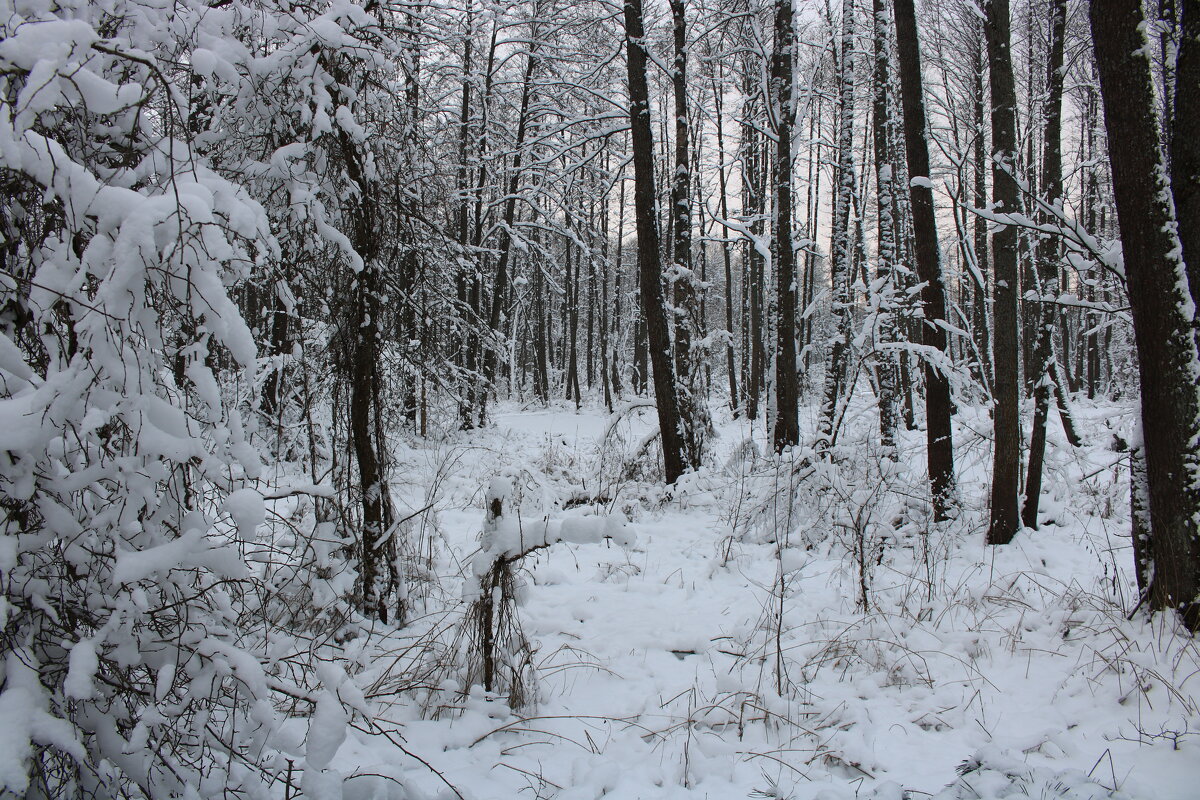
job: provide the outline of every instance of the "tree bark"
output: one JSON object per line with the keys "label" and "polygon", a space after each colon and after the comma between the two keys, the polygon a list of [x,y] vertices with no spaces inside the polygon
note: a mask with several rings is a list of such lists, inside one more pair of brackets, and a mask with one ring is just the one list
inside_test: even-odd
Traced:
{"label": "tree bark", "polygon": [[[382,305],[380,301],[384,288],[377,233],[379,188],[365,174],[357,146],[346,133],[340,132],[339,142],[348,177],[357,190],[357,196],[350,201],[349,219],[352,245],[362,261],[362,268],[354,278],[352,309],[348,319],[350,352],[349,423],[361,494],[362,527],[359,539],[360,563],[360,609],[364,615],[386,623],[398,579],[394,564],[394,545],[391,535],[392,513],[386,469],[386,453],[379,447],[385,439],[381,415],[379,370]],[[396,620],[402,623],[405,609],[397,609]]]}
{"label": "tree bark", "polygon": [[1092,0],[1091,21],[1109,142],[1114,191],[1138,357],[1153,569],[1148,595],[1152,609],[1177,609],[1193,632],[1200,628],[1200,458],[1194,447],[1200,432],[1200,377],[1187,270],[1181,258],[1170,185],[1155,118],[1155,100],[1140,5],[1119,0]]}
{"label": "tree bark", "polygon": [[853,78],[854,44],[852,5],[846,4],[843,9],[840,58],[837,65],[838,85],[838,105],[836,143],[837,151],[837,168],[831,229],[831,312],[835,328],[830,344],[830,355],[826,373],[823,402],[818,423],[818,449],[828,448],[833,442],[835,422],[843,396],[850,392],[846,385],[851,337],[851,286],[853,263],[850,225],[851,207],[855,186],[853,142],[854,94]]}
{"label": "tree bark", "polygon": [[[1200,0],[1180,0],[1181,32],[1175,72],[1174,116],[1171,131],[1171,181],[1177,220],[1190,291],[1193,299],[1200,298]],[[1196,328],[1200,336],[1200,316]]]}
{"label": "tree bark", "polygon": [[[743,342],[744,355],[748,356],[748,368],[743,381],[748,419],[758,419],[761,396],[765,383],[766,355],[763,326],[763,290],[764,270],[763,257],[754,240],[747,240],[743,252],[743,292],[745,296],[744,320],[747,334]],[[765,153],[760,132],[753,117],[757,110],[756,84],[751,69],[746,68],[743,77],[743,99],[741,133],[742,165],[742,215],[748,221],[752,239],[763,235],[766,185]]]}
{"label": "tree bark", "polygon": [[[945,328],[945,294],[937,235],[929,161],[918,36],[913,0],[897,0],[894,9],[896,23],[904,117],[905,140],[910,181],[910,200],[918,277],[924,284],[921,294],[925,319],[921,327],[923,345],[938,353],[945,354],[947,348]],[[941,368],[927,357],[923,360],[926,401],[928,462],[935,522],[949,519],[953,504],[954,484],[954,464],[949,381]]]}
{"label": "tree bark", "polygon": [[[990,331],[990,315],[988,311],[988,297],[990,266],[988,222],[982,215],[976,214],[973,223],[975,261],[978,271],[979,282],[975,288],[973,310],[974,338],[981,360],[979,369],[981,381],[990,394],[993,384]],[[985,92],[984,34],[981,26],[974,29],[978,37],[973,53],[972,70],[974,77],[973,115],[975,132],[973,147],[973,200],[976,207],[981,209],[987,206],[986,167],[986,149],[985,110],[987,103]]]}
{"label": "tree bark", "polygon": [[[618,184],[617,242],[614,267],[613,314],[612,321],[611,378],[612,390],[615,397],[619,398],[622,393],[622,386],[619,353],[617,345],[621,339],[622,323],[622,279],[624,268],[624,243],[626,195],[624,178]],[[635,383],[634,391],[637,392]]]}
{"label": "tree bark", "polygon": [[[1024,527],[1036,529],[1046,445],[1047,425],[1055,375],[1052,367],[1055,314],[1051,299],[1057,294],[1059,242],[1055,236],[1043,235],[1036,246],[1036,267],[1040,300],[1037,304],[1038,324],[1034,353],[1035,409],[1030,443],[1022,521]],[[1050,44],[1047,92],[1043,110],[1042,200],[1048,204],[1061,203],[1063,191],[1062,180],[1061,125],[1062,112],[1064,44],[1067,10],[1066,0],[1050,0]],[[1038,215],[1047,226],[1053,222],[1050,214],[1043,212]]]}
{"label": "tree bark", "polygon": [[[739,404],[736,359],[733,334],[734,330],[732,259],[729,239],[730,231],[726,229],[721,244],[725,282],[724,301],[726,330],[728,337],[726,347],[726,364],[730,396],[731,409],[735,418],[739,415]],[[723,129],[723,103],[720,83],[714,72],[712,80],[715,110],[718,158],[719,200],[720,212],[724,220],[729,220],[728,196]]]}
{"label": "tree bark", "polygon": [[[466,8],[468,31],[463,40],[463,51],[459,141],[459,164],[456,177],[456,187],[459,193],[456,225],[458,243],[465,255],[471,245],[470,234],[469,155],[471,143],[471,108],[473,33],[472,5],[469,1]],[[460,429],[468,430],[474,427],[474,401],[473,392],[476,346],[470,325],[467,330],[460,330],[458,337],[459,366],[465,377],[462,383],[462,395],[458,403]],[[471,304],[475,280],[473,268],[467,267],[459,270],[457,291],[461,306],[473,316],[478,312]],[[470,256],[464,256],[464,261],[470,262]]]}
{"label": "tree bark", "polygon": [[700,318],[698,286],[692,267],[692,226],[690,213],[692,176],[690,165],[691,153],[688,119],[687,52],[686,24],[684,0],[670,0],[673,25],[674,57],[672,77],[675,123],[675,162],[671,185],[672,251],[671,283],[673,287],[675,327],[674,353],[684,457],[689,467],[696,468],[700,466],[710,425],[704,393],[699,384],[699,364],[693,353],[693,339],[699,336]]}
{"label": "tree bark", "polygon": [[[986,542],[995,545],[1010,543],[1020,524],[1018,509],[1020,446],[1018,344],[1018,230],[1009,224],[993,234],[993,258],[995,281],[993,290],[994,404],[994,447],[990,521]],[[1017,169],[1016,96],[1010,45],[1010,20],[1008,0],[988,0],[986,28],[991,86],[993,159],[992,170],[994,207],[1001,213],[1019,212],[1019,190],[1012,173]]]}
{"label": "tree bark", "polygon": [[889,132],[891,117],[891,86],[889,70],[889,22],[884,0],[873,0],[874,67],[873,78],[873,125],[874,153],[877,175],[877,205],[878,209],[876,278],[879,288],[876,292],[877,329],[880,340],[876,345],[876,358],[879,388],[880,446],[893,457],[896,452],[896,434],[899,417],[898,381],[899,369],[896,351],[885,349],[898,339],[894,308],[895,298],[895,277],[894,178],[893,157]]}
{"label": "tree bark", "polygon": [[796,281],[795,258],[791,232],[792,214],[791,147],[795,114],[792,73],[792,55],[795,43],[792,0],[775,0],[774,43],[770,75],[776,122],[776,154],[773,179],[775,194],[773,254],[777,301],[775,377],[776,403],[773,437],[774,450],[779,452],[799,442],[795,327],[796,309]]}
{"label": "tree bark", "polygon": [[638,264],[641,305],[645,322],[654,383],[666,482],[672,485],[685,469],[677,394],[668,325],[664,309],[654,171],[654,149],[646,72],[647,57],[641,0],[626,0],[624,5],[630,109],[632,155],[635,175],[635,210],[638,245]]}
{"label": "tree bark", "polygon": [[295,336],[291,322],[293,310],[285,299],[289,290],[283,278],[279,278],[272,288],[271,310],[268,316],[270,332],[269,353],[276,362],[264,383],[261,395],[261,409],[269,417],[279,414],[286,408],[289,398],[290,370],[283,359],[292,353]]}

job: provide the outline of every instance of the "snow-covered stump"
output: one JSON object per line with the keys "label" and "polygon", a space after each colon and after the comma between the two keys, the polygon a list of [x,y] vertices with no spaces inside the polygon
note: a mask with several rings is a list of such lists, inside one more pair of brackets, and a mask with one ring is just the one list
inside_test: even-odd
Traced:
{"label": "snow-covered stump", "polygon": [[524,524],[512,506],[513,485],[508,478],[498,477],[491,481],[487,490],[480,550],[472,560],[471,569],[464,586],[464,600],[469,603],[464,622],[468,643],[466,665],[468,686],[480,683],[487,692],[506,693],[510,707],[518,709],[529,705],[533,699],[535,672],[532,660],[533,652],[522,630],[517,612],[517,566],[527,555],[560,542],[583,544],[612,540],[624,548],[633,544],[634,534],[622,516],[576,516],[553,520],[546,519]]}
{"label": "snow-covered stump", "polygon": [[[532,688],[532,674],[531,651],[515,613],[516,584],[511,561],[502,554],[492,553],[489,546],[495,539],[503,520],[505,502],[510,499],[511,485],[503,488],[501,480],[494,480],[488,490],[480,556],[492,556],[484,560],[477,560],[473,566],[476,596],[472,602],[467,616],[476,632],[478,658],[469,658],[469,664],[480,666],[483,687],[489,692],[496,691],[496,667],[498,656],[505,655],[510,674],[507,681],[511,706],[516,707],[526,705],[528,689]],[[497,653],[497,633],[506,645],[504,654]],[[513,656],[519,655],[520,663],[514,663]]]}

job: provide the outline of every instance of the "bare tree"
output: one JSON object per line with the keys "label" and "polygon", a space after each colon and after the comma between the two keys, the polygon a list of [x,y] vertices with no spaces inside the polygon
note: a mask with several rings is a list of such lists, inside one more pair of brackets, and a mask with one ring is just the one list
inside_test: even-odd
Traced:
{"label": "bare tree", "polygon": [[838,84],[837,129],[836,137],[837,165],[831,233],[830,275],[832,286],[831,302],[835,328],[831,342],[825,381],[824,395],[818,428],[819,447],[827,447],[832,443],[839,406],[850,389],[847,385],[852,334],[851,290],[853,263],[851,221],[851,209],[856,189],[854,161],[854,85],[855,43],[853,5],[848,3],[843,6],[840,55],[837,66]]}
{"label": "bare tree", "polygon": [[685,460],[692,469],[700,466],[710,424],[707,405],[699,380],[699,362],[693,349],[701,327],[699,282],[692,268],[691,188],[692,182],[688,103],[687,62],[688,47],[684,0],[670,0],[673,26],[674,57],[672,74],[675,126],[675,162],[671,185],[672,243],[673,262],[669,277],[674,288],[675,320],[675,365]]}
{"label": "bare tree", "polygon": [[[988,544],[1008,544],[1020,525],[1018,510],[1020,450],[1018,343],[1018,230],[1014,224],[998,229],[993,236],[993,261],[995,276],[993,291],[994,407],[994,443],[990,522],[987,537]],[[1011,54],[1009,0],[989,0],[986,4],[986,30],[991,88],[993,160],[992,171],[994,207],[1002,213],[1013,213],[1019,210],[1019,189],[1014,173],[1017,168],[1016,93]]]}
{"label": "bare tree", "polygon": [[510,287],[510,264],[513,247],[513,228],[515,221],[519,186],[522,179],[523,149],[529,125],[530,105],[534,90],[533,81],[538,62],[537,48],[540,41],[538,30],[539,19],[538,0],[534,0],[531,16],[530,48],[526,58],[513,156],[504,204],[503,225],[500,230],[499,256],[496,262],[488,324],[490,331],[495,340],[483,352],[483,374],[485,385],[477,398],[479,424],[486,422],[486,407],[488,392],[494,389],[498,362],[497,348],[504,335],[503,325]]}
{"label": "bare tree", "polygon": [[[896,0],[894,11],[896,24],[908,170],[910,177],[910,198],[918,277],[924,284],[921,294],[925,318],[921,328],[923,344],[933,353],[944,355],[947,350],[945,324],[945,294],[933,199],[921,72],[921,63],[915,12],[912,0]],[[949,518],[953,504],[954,484],[954,464],[949,381],[941,363],[934,363],[928,354],[924,363],[928,464],[935,518],[940,521]]]}
{"label": "bare tree", "polygon": [[[1036,247],[1037,290],[1041,300],[1037,310],[1038,322],[1034,352],[1035,410],[1030,443],[1022,521],[1025,527],[1036,528],[1046,445],[1047,423],[1055,373],[1052,367],[1055,326],[1054,307],[1051,302],[1057,291],[1059,242],[1056,237],[1046,235],[1039,240]],[[1064,73],[1063,68],[1067,5],[1066,0],[1050,0],[1050,48],[1047,76],[1048,88],[1043,108],[1043,143],[1041,188],[1044,202],[1051,205],[1063,202],[1061,128]],[[1048,222],[1048,212],[1042,212],[1042,220]]]}
{"label": "bare tree", "polygon": [[626,0],[624,6],[632,154],[635,176],[634,200],[638,246],[638,266],[641,308],[647,332],[649,356],[652,368],[666,483],[674,483],[685,469],[683,440],[668,325],[663,304],[662,273],[654,173],[654,148],[646,69],[645,33],[641,0]]}
{"label": "bare tree", "polygon": [[1139,550],[1138,572],[1146,580],[1150,604],[1153,609],[1177,609],[1191,630],[1200,629],[1200,459],[1194,445],[1200,435],[1200,389],[1196,384],[1200,368],[1192,317],[1194,306],[1176,227],[1173,198],[1155,113],[1156,100],[1148,60],[1141,5],[1114,0],[1094,0],[1091,7],[1092,32],[1109,141],[1112,175],[1139,365],[1150,536]]}
{"label": "bare tree", "polygon": [[795,116],[795,102],[793,92],[793,54],[795,43],[792,0],[775,0],[774,45],[771,60],[770,76],[775,124],[776,148],[773,179],[775,197],[773,251],[777,304],[775,369],[776,413],[773,436],[774,447],[777,452],[798,443],[798,385],[796,363],[795,327],[796,307],[796,279],[795,256],[791,232],[792,218],[791,146]]}
{"label": "bare tree", "polygon": [[[896,341],[898,334],[893,308],[895,281],[896,250],[894,216],[894,185],[895,173],[890,136],[892,103],[892,91],[890,71],[890,23],[884,0],[873,0],[873,105],[872,110],[874,147],[877,181],[877,205],[878,211],[876,280],[879,286],[877,293],[878,332],[884,347]],[[895,453],[899,408],[898,382],[899,366],[895,350],[880,349],[877,356],[879,391],[879,417],[881,446],[890,453]]]}

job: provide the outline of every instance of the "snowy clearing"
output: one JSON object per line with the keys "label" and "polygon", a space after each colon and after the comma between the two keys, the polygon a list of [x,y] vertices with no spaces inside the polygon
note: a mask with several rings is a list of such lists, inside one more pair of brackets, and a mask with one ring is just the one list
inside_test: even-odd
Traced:
{"label": "snowy clearing", "polygon": [[[559,544],[528,556],[521,573],[519,617],[536,665],[536,704],[517,715],[476,687],[460,700],[451,669],[420,710],[411,700],[379,698],[408,749],[442,774],[464,798],[782,798],[923,797],[1115,797],[1191,800],[1200,777],[1197,646],[1166,618],[1125,620],[1129,599],[1127,516],[1116,470],[1081,476],[1117,459],[1102,444],[1055,465],[1044,505],[1060,523],[1022,534],[1010,547],[986,548],[981,527],[915,532],[912,524],[892,530],[889,492],[833,499],[841,511],[797,505],[790,536],[743,508],[775,479],[766,462],[706,470],[685,480],[669,499],[646,483],[605,484],[597,472],[602,450],[610,459],[621,444],[597,445],[609,422],[603,411],[562,408],[540,411],[503,410],[494,428],[402,456],[416,475],[431,458],[454,461],[437,502],[447,570],[466,563],[482,528],[487,477],[504,473],[524,482],[523,514],[536,521],[539,507],[553,518],[573,513],[552,506],[585,490],[610,489],[603,508],[619,508],[632,517],[637,541],[627,550],[611,543]],[[455,796],[437,777],[383,738],[352,732],[332,763],[346,777],[346,798],[408,797],[387,775],[436,798]],[[822,528],[856,505],[870,556],[869,612],[862,612],[854,519]],[[920,483],[920,432],[908,432],[906,462],[886,480],[896,494]],[[717,465],[744,450],[750,428],[728,422],[719,430]],[[390,666],[375,662],[363,673],[385,684]],[[961,479],[967,497],[986,476],[968,471]],[[653,421],[625,426],[632,443]],[[1086,409],[1099,426],[1114,409]],[[984,519],[985,511],[967,507],[962,520]],[[451,610],[437,624],[455,624]]]}

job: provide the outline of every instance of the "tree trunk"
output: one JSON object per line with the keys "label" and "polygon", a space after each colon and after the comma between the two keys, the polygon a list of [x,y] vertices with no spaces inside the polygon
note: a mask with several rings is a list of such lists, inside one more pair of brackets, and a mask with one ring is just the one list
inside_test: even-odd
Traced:
{"label": "tree trunk", "polygon": [[[990,522],[987,537],[988,545],[1008,544],[1020,525],[1018,508],[1020,445],[1018,350],[1018,230],[1010,224],[999,229],[993,235],[993,257],[995,280],[993,293],[994,401],[994,448]],[[1017,168],[1016,97],[1010,46],[1010,20],[1008,0],[988,0],[986,30],[991,81],[993,161],[992,170],[994,207],[1001,213],[1019,212],[1018,186],[1012,174]]]}
{"label": "tree trunk", "polygon": [[[610,414],[613,410],[613,398],[614,394],[609,372],[610,356],[610,332],[609,313],[610,307],[609,274],[611,270],[609,230],[610,215],[609,210],[609,193],[605,191],[600,210],[601,232],[601,250],[600,257],[601,271],[599,275],[600,286],[599,327],[598,333],[600,353],[599,369],[605,406]],[[602,169],[606,174],[609,169],[609,151],[606,143]]]}
{"label": "tree trunk", "polygon": [[811,242],[815,241],[821,206],[821,186],[823,155],[822,138],[820,134],[820,121],[822,117],[821,99],[818,94],[815,111],[809,117],[808,138],[813,145],[808,158],[807,179],[808,186],[806,216],[805,237],[809,244],[805,248],[803,288],[800,305],[801,313],[799,337],[801,381],[801,390],[806,392],[810,389],[809,372],[812,348],[815,314],[810,313],[816,296],[817,255]]}
{"label": "tree trunk", "polygon": [[[402,32],[405,40],[403,51],[405,82],[405,96],[403,132],[405,159],[410,162],[419,157],[420,147],[417,136],[417,121],[420,116],[419,104],[420,90],[420,27],[422,4],[416,4],[408,9]],[[400,350],[410,365],[421,361],[422,319],[417,304],[417,288],[423,273],[420,250],[411,245],[403,248],[399,266],[400,286],[399,338],[402,346]],[[412,430],[419,431],[418,416],[418,391],[419,371],[411,366],[406,370],[408,378],[400,388],[402,416]],[[421,204],[419,184],[414,184],[399,192],[399,210],[404,218],[411,220]]]}
{"label": "tree trunk", "polygon": [[[754,240],[747,240],[743,254],[743,286],[748,314],[747,337],[742,346],[749,356],[748,371],[743,381],[748,419],[758,419],[760,400],[765,381],[766,359],[763,325],[763,291],[764,269],[763,258]],[[756,86],[750,70],[746,70],[743,80],[743,101],[741,134],[742,152],[742,215],[748,220],[752,238],[761,237],[764,226],[766,176],[764,149],[754,116],[756,109]]]}
{"label": "tree trunk", "polygon": [[590,391],[594,388],[595,366],[596,322],[596,261],[594,256],[595,206],[595,192],[597,188],[593,182],[592,191],[589,195],[588,208],[588,223],[586,227],[588,234],[588,246],[585,250],[587,265],[587,310],[586,333],[586,355],[585,368],[586,384]]}
{"label": "tree trunk", "polygon": [[[1171,191],[1154,112],[1155,100],[1140,5],[1116,0],[1092,0],[1091,21],[1109,142],[1114,191],[1138,355],[1153,572],[1149,595],[1152,609],[1176,608],[1192,631],[1200,628],[1200,460],[1194,445],[1200,433],[1200,378],[1187,271],[1180,255]],[[1184,131],[1181,135],[1194,136],[1196,131]]]}
{"label": "tree trunk", "polygon": [[[351,439],[358,471],[363,516],[360,543],[361,610],[364,615],[387,623],[389,608],[397,582],[394,564],[394,545],[390,536],[392,519],[390,492],[385,470],[386,456],[379,447],[384,438],[379,403],[379,367],[383,281],[376,233],[378,221],[376,202],[378,190],[365,175],[354,143],[342,132],[340,139],[351,180],[359,190],[351,214],[353,246],[362,260],[362,268],[354,280],[353,310],[348,321],[351,346],[349,416]],[[402,607],[395,616],[402,622],[404,614]]]}
{"label": "tree trunk", "polygon": [[[471,81],[473,31],[470,1],[467,5],[468,30],[463,42],[463,79],[461,89],[461,97],[459,143],[459,165],[456,178],[459,207],[457,213],[457,241],[463,252],[467,252],[471,244],[470,235],[470,209],[468,156],[471,142]],[[476,348],[471,330],[475,325],[469,324],[459,335],[460,366],[465,376],[461,390],[463,395],[458,402],[460,428],[468,430],[474,427],[474,403],[473,390],[475,365],[474,358]],[[458,294],[461,305],[473,316],[478,312],[471,304],[473,290],[475,282],[474,269],[468,267],[461,269],[458,278]],[[463,258],[470,264],[470,255]]]}
{"label": "tree trunk", "polygon": [[1135,433],[1136,439],[1129,448],[1130,466],[1130,503],[1131,537],[1135,567],[1135,574],[1140,597],[1144,599],[1148,596],[1154,573],[1153,544],[1151,533],[1149,495],[1142,426],[1139,420]]}
{"label": "tree trunk", "polygon": [[[1175,74],[1174,116],[1170,141],[1172,190],[1190,291],[1193,299],[1200,298],[1200,0],[1180,0],[1182,24]],[[1200,336],[1200,316],[1197,316],[1197,329]]]}
{"label": "tree trunk", "polygon": [[[1022,519],[1024,527],[1036,529],[1045,453],[1048,416],[1055,375],[1052,368],[1055,313],[1051,299],[1057,294],[1059,242],[1056,237],[1045,235],[1038,241],[1036,251],[1036,266],[1040,299],[1036,307],[1039,322],[1034,350],[1035,411],[1031,436]],[[1063,191],[1062,180],[1061,127],[1063,88],[1064,41],[1067,11],[1067,0],[1050,0],[1050,45],[1047,94],[1043,109],[1042,200],[1048,204],[1061,203]],[[1038,213],[1043,222],[1049,226],[1053,221],[1048,213]]]}
{"label": "tree trunk", "polygon": [[672,78],[675,122],[675,162],[671,185],[672,251],[673,264],[670,273],[670,281],[673,286],[675,327],[674,354],[684,458],[690,468],[700,467],[710,425],[704,392],[699,383],[699,364],[692,351],[694,338],[698,338],[700,325],[698,286],[692,267],[691,178],[687,91],[687,44],[684,0],[670,0],[673,25],[674,55]]}
{"label": "tree trunk", "polygon": [[792,0],[775,0],[774,43],[770,74],[776,122],[776,155],[774,167],[775,214],[774,219],[773,254],[778,312],[776,323],[776,413],[774,423],[773,442],[776,453],[799,442],[795,328],[796,308],[796,281],[795,258],[791,232],[792,214],[791,147],[795,114],[792,73],[792,55],[795,44]]}
{"label": "tree trunk", "polygon": [[547,302],[545,280],[541,265],[534,267],[533,289],[535,298],[534,353],[534,375],[535,393],[543,406],[549,403],[549,385],[550,339],[549,324],[550,312]]}
{"label": "tree trunk", "polygon": [[[975,261],[978,271],[978,284],[975,288],[973,309],[974,337],[981,361],[979,369],[981,382],[990,394],[993,384],[990,332],[990,315],[988,311],[988,296],[990,266],[988,222],[982,215],[976,214],[973,223]],[[973,201],[977,209],[985,208],[988,202],[986,183],[986,147],[985,110],[987,103],[985,92],[984,38],[982,28],[977,26],[978,41],[973,51],[972,69],[974,76],[973,114],[975,134],[973,149]]]}
{"label": "tree trunk", "polygon": [[289,370],[284,360],[285,356],[291,355],[294,344],[294,334],[291,319],[293,312],[289,302],[284,302],[290,293],[285,281],[281,277],[273,287],[270,315],[270,348],[269,353],[275,361],[261,392],[261,409],[269,417],[281,414],[287,404],[289,392]]}
{"label": "tree trunk", "polygon": [[[724,299],[726,332],[728,336],[726,347],[726,364],[729,387],[731,409],[735,418],[739,415],[739,405],[736,360],[733,334],[734,328],[732,260],[729,238],[730,232],[727,227],[721,243],[725,283]],[[719,206],[722,219],[729,220],[728,196],[723,129],[723,104],[720,83],[714,73],[712,82],[715,110],[718,158]]]}
{"label": "tree trunk", "polygon": [[877,204],[878,208],[876,280],[879,286],[876,295],[877,330],[880,341],[876,343],[876,358],[879,387],[880,446],[893,457],[896,453],[896,434],[899,417],[898,381],[899,369],[896,351],[885,349],[898,339],[894,308],[895,298],[895,284],[894,267],[896,256],[894,221],[893,154],[890,146],[891,98],[888,38],[889,22],[884,0],[873,0],[874,67],[873,78],[873,125],[874,153],[877,175]]}
{"label": "tree trunk", "polygon": [[[923,345],[938,353],[946,354],[945,311],[945,296],[937,234],[932,185],[929,181],[929,161],[918,36],[913,0],[896,0],[895,12],[904,116],[905,141],[910,182],[910,200],[918,277],[924,284],[921,294],[924,311],[924,321],[921,327]],[[953,502],[954,484],[954,465],[949,382],[941,367],[927,357],[923,360],[926,401],[928,462],[935,521],[948,520]]]}
{"label": "tree trunk", "polygon": [[[613,310],[611,339],[612,343],[611,366],[611,376],[612,390],[615,397],[619,398],[622,393],[620,362],[617,345],[620,341],[622,328],[622,277],[624,269],[625,192],[625,182],[623,178],[618,185],[618,212],[617,245],[614,268]],[[634,391],[638,392],[635,384]]]}
{"label": "tree trunk", "polygon": [[836,141],[837,165],[831,232],[831,252],[830,271],[832,288],[831,309],[835,330],[830,345],[830,355],[825,378],[824,396],[818,424],[818,449],[825,449],[833,443],[835,422],[843,395],[850,393],[846,385],[851,337],[851,302],[852,262],[850,220],[852,198],[855,186],[853,142],[854,94],[853,78],[854,42],[852,6],[848,4],[843,6],[840,58],[837,67],[839,85]]}
{"label": "tree trunk", "polygon": [[568,216],[567,223],[568,236],[566,242],[563,320],[564,324],[564,360],[566,368],[564,378],[565,389],[564,393],[567,400],[574,400],[577,410],[581,403],[578,349],[579,309],[579,259],[579,248],[573,245],[571,233],[572,225]]}
{"label": "tree trunk", "polygon": [[635,179],[635,209],[638,244],[638,264],[641,304],[647,332],[649,355],[652,365],[666,483],[672,484],[681,476],[685,468],[676,386],[667,321],[664,308],[654,173],[654,149],[646,72],[647,55],[644,46],[645,37],[641,0],[626,0],[624,7],[631,125],[631,142]]}
{"label": "tree trunk", "polygon": [[[1083,178],[1083,215],[1086,229],[1099,235],[1097,208],[1100,198],[1097,158],[1097,144],[1098,90],[1090,84],[1086,90],[1086,99],[1083,112],[1084,133],[1082,137],[1084,145],[1084,162],[1090,165]],[[1100,333],[1094,329],[1099,325],[1099,314],[1089,313],[1084,316],[1084,323],[1088,331],[1085,335],[1087,355],[1087,394],[1089,399],[1094,399],[1100,391],[1102,376]],[[1087,282],[1087,299],[1094,302],[1101,296],[1097,289],[1100,272],[1097,264]]]}

